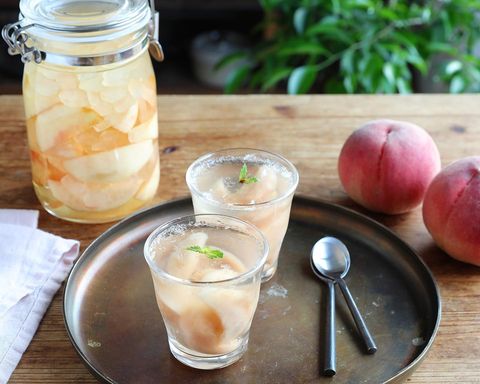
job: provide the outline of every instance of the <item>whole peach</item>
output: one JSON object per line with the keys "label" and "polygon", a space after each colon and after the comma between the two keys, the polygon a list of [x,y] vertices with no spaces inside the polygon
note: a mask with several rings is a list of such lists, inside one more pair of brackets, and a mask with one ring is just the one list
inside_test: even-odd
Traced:
{"label": "whole peach", "polygon": [[441,166],[439,152],[434,142],[428,133],[418,126],[408,122],[389,120],[376,120],[366,124],[352,133],[345,143],[341,151],[338,162],[338,169],[341,182],[347,194],[355,201],[370,210],[390,214],[404,213],[413,209],[421,203],[430,182],[439,171]]}
{"label": "whole peach", "polygon": [[423,219],[427,228],[437,245],[455,259],[480,266],[480,155],[459,160],[447,166],[433,180],[426,193],[423,206]]}

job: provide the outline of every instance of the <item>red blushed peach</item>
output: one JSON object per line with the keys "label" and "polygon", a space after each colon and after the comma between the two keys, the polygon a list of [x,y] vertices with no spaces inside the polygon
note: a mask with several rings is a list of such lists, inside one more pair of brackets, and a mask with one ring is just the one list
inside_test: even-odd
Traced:
{"label": "red blushed peach", "polygon": [[370,210],[390,214],[404,213],[413,209],[421,203],[430,182],[439,171],[441,166],[439,152],[433,140],[425,130],[411,123],[391,120],[378,120],[370,122],[353,132],[345,143],[339,156],[338,169],[341,182],[346,192],[354,201]]}
{"label": "red blushed peach", "polygon": [[480,156],[463,158],[451,164],[442,170],[434,179],[430,185],[425,196],[423,207],[423,219],[427,228],[437,245],[451,256],[461,261],[480,266]]}

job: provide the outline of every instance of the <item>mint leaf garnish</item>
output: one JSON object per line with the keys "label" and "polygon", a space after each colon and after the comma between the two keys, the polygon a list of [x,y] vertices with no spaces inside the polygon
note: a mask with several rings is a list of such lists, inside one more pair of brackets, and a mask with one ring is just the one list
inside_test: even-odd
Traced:
{"label": "mint leaf garnish", "polygon": [[203,254],[207,256],[208,258],[212,259],[223,258],[224,255],[222,251],[208,247],[201,247],[197,245],[193,245],[185,249],[187,250]]}
{"label": "mint leaf garnish", "polygon": [[248,175],[248,169],[246,163],[243,163],[243,165],[240,171],[239,178],[239,182],[245,184],[255,183],[259,181],[258,180],[256,177]]}

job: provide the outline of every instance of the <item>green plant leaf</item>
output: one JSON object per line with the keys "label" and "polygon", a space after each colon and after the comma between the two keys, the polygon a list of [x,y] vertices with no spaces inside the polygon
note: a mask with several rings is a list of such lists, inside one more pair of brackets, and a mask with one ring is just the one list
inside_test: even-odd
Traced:
{"label": "green plant leaf", "polygon": [[479,68],[471,67],[469,71],[471,76],[478,85],[480,85],[480,65]]}
{"label": "green plant leaf", "polygon": [[344,86],[346,91],[351,94],[355,93],[356,87],[357,82],[355,74],[354,75],[353,73],[348,76],[345,77],[343,83]]}
{"label": "green plant leaf", "polygon": [[319,35],[334,41],[339,41],[351,45],[354,41],[352,36],[343,30],[338,26],[331,23],[320,22],[320,23],[315,24],[307,29],[306,34],[308,36],[314,36]]}
{"label": "green plant leaf", "polygon": [[332,77],[327,80],[325,85],[324,88],[325,93],[330,94],[342,94],[346,92],[344,87],[342,83],[335,78]]}
{"label": "green plant leaf", "polygon": [[340,4],[340,0],[332,0],[332,9],[334,14],[338,14],[340,13],[342,8]]}
{"label": "green plant leaf", "polygon": [[239,60],[246,59],[248,56],[246,52],[236,52],[225,56],[215,64],[214,69],[218,70],[227,66],[230,64],[235,62]]}
{"label": "green plant leaf", "polygon": [[293,15],[293,24],[296,31],[299,35],[303,34],[305,30],[305,26],[308,14],[308,12],[306,8],[305,7],[301,7],[296,9]]}
{"label": "green plant leaf", "polygon": [[445,68],[445,73],[450,76],[458,72],[462,69],[463,66],[461,62],[457,60],[453,60],[448,63]]}
{"label": "green plant leaf", "polygon": [[397,78],[396,83],[399,93],[404,94],[408,94],[412,92],[409,83],[407,83],[404,79],[400,77],[401,78]]}
{"label": "green plant leaf", "polygon": [[398,16],[396,12],[390,9],[382,7],[379,11],[378,9],[378,15],[385,19],[390,21],[394,21],[398,19]]}
{"label": "green plant leaf", "polygon": [[452,35],[453,31],[449,13],[448,12],[446,9],[443,9],[440,14],[440,18],[441,18],[444,31],[445,37],[450,38]]}
{"label": "green plant leaf", "polygon": [[312,42],[303,40],[304,41],[292,41],[282,46],[278,49],[277,54],[280,56],[307,55],[325,55],[330,53],[319,43]]}
{"label": "green plant leaf", "polygon": [[445,53],[453,56],[454,55],[456,54],[456,48],[454,47],[450,44],[436,41],[437,42],[430,42],[427,47],[430,52],[433,53]]}
{"label": "green plant leaf", "polygon": [[265,76],[263,80],[263,85],[262,83],[261,90],[264,92],[275,86],[278,82],[288,77],[292,71],[292,68],[284,67],[279,67],[281,68],[277,68],[272,72]]}
{"label": "green plant leaf", "polygon": [[380,57],[376,52],[372,52],[367,54],[363,57],[359,63],[359,69],[360,71],[358,81],[364,86],[364,91],[371,93],[375,93],[377,91],[380,80],[383,76],[383,61]]}
{"label": "green plant leaf", "polygon": [[341,69],[347,72],[348,73],[353,73],[354,71],[354,55],[355,51],[352,49],[347,49],[349,50],[345,51],[340,61]]}
{"label": "green plant leaf", "polygon": [[450,93],[461,93],[465,88],[465,82],[464,78],[459,75],[455,75],[452,79],[450,83],[450,90],[449,88]]}
{"label": "green plant leaf", "polygon": [[380,55],[383,59],[384,60],[388,60],[389,58],[389,51],[383,46],[379,44],[375,44],[374,47],[375,49]]}
{"label": "green plant leaf", "polygon": [[287,89],[289,94],[303,94],[308,92],[312,86],[315,81],[317,75],[317,71],[315,66],[301,66],[293,70],[289,78],[288,83]]}
{"label": "green plant leaf", "polygon": [[409,51],[409,53],[407,57],[407,61],[423,74],[426,74],[428,70],[428,67],[426,62],[418,52]]}
{"label": "green plant leaf", "polygon": [[263,73],[264,71],[261,69],[253,73],[253,74],[250,81],[250,87],[253,88],[260,88],[263,82],[264,77],[265,77]]}
{"label": "green plant leaf", "polygon": [[384,78],[382,78],[379,84],[378,91],[381,92],[389,94],[394,93],[395,93],[396,87],[396,85],[391,83]]}
{"label": "green plant leaf", "polygon": [[429,8],[424,8],[422,11],[421,16],[422,20],[426,21],[424,22],[429,22],[431,18],[432,14],[431,9]]}
{"label": "green plant leaf", "polygon": [[250,71],[250,65],[245,65],[234,70],[229,74],[225,88],[224,93],[231,94],[238,90],[244,83]]}
{"label": "green plant leaf", "polygon": [[392,85],[395,84],[395,72],[394,68],[392,64],[387,62],[383,66],[383,73],[388,83]]}

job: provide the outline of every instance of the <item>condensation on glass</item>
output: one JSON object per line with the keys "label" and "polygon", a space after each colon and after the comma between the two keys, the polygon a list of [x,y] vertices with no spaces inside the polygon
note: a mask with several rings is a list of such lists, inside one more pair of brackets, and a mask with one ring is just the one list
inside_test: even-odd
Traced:
{"label": "condensation on glass", "polygon": [[9,45],[9,54],[19,54],[24,64],[23,93],[34,190],[44,208],[55,216],[71,221],[95,223],[117,220],[145,205],[156,193],[160,175],[155,77],[149,53],[158,60],[164,59],[158,39],[158,15],[148,0],[21,0],[19,21],[3,27],[2,36]]}

